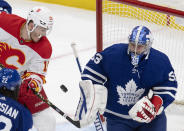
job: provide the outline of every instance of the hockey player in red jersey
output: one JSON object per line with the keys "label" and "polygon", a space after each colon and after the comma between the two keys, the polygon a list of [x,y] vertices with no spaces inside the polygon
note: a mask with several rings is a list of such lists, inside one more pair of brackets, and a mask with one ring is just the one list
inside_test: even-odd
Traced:
{"label": "hockey player in red jersey", "polygon": [[45,76],[47,72],[47,69],[52,52],[52,48],[50,43],[46,36],[49,34],[52,29],[53,23],[53,18],[50,14],[50,12],[47,8],[43,7],[35,7],[30,10],[28,14],[27,19],[12,14],[8,14],[5,12],[0,12],[0,63],[8,68],[16,69],[22,76],[22,84],[20,88],[19,98],[19,102],[26,106],[30,110],[33,115],[33,123],[35,128],[39,131],[55,131],[55,119],[48,105],[34,95],[30,88],[31,88],[40,93],[43,97],[47,98],[43,88],[43,84],[45,83]]}

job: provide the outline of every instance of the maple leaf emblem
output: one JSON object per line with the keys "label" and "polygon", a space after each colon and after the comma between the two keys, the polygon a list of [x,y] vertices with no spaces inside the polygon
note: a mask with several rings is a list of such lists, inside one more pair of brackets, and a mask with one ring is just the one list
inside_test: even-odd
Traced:
{"label": "maple leaf emblem", "polygon": [[119,96],[119,101],[117,102],[123,105],[128,105],[128,106],[136,103],[145,91],[145,89],[138,89],[137,91],[137,86],[134,80],[132,79],[125,85],[125,89],[121,86],[118,85],[117,87],[117,91]]}

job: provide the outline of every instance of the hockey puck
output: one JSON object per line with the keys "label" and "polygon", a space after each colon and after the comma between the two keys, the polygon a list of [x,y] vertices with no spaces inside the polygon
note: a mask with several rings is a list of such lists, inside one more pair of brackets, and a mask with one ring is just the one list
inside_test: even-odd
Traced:
{"label": "hockey puck", "polygon": [[60,87],[63,91],[64,92],[66,93],[68,90],[65,85],[61,85]]}

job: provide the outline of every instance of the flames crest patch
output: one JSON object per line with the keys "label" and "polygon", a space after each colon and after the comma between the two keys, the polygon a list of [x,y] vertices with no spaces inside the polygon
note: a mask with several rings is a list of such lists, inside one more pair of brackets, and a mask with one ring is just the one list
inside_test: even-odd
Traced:
{"label": "flames crest patch", "polygon": [[[6,43],[4,42],[0,42],[0,63],[5,66],[5,67],[14,69],[18,69],[18,66],[23,65],[25,62],[25,55],[21,50],[17,49],[15,49],[10,46]],[[15,60],[12,60],[13,59]]]}

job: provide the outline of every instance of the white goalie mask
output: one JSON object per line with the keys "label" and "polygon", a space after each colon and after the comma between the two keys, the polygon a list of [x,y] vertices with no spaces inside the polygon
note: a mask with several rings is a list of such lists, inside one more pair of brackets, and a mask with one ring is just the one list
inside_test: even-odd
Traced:
{"label": "white goalie mask", "polygon": [[[29,11],[27,18],[26,26],[27,28],[28,34],[30,37],[30,32],[34,31],[34,29],[38,26],[40,26],[46,29],[47,30],[46,35],[47,35],[51,32],[53,24],[53,18],[49,9],[45,7],[35,7]],[[28,25],[31,20],[34,24],[34,26],[32,30],[30,30],[32,31],[28,30]]]}

